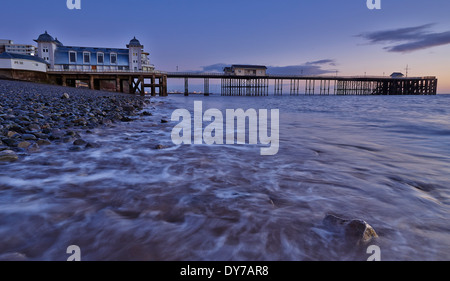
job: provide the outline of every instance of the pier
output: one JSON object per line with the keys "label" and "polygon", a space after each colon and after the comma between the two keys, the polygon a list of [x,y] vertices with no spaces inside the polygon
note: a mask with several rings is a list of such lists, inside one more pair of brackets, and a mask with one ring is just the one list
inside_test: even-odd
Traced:
{"label": "pier", "polygon": [[250,76],[239,76],[220,73],[194,73],[168,72],[166,78],[175,78],[184,79],[185,83],[185,87],[184,91],[185,95],[189,95],[189,79],[203,79],[204,83],[204,94],[210,94],[210,79],[216,79],[220,80],[221,88],[221,95],[226,96],[268,96],[272,86],[274,95],[281,95],[285,94],[294,95],[437,95],[437,78],[433,76],[419,77],[400,77],[396,78],[388,77],[366,76],[312,76],[280,75]]}
{"label": "pier", "polygon": [[211,94],[210,87],[211,80],[220,80],[220,94],[224,96],[267,96],[272,93],[277,96],[288,95],[436,95],[438,79],[434,76],[416,77],[402,77],[398,78],[367,76],[303,76],[287,75],[237,76],[220,73],[191,73],[150,71],[83,71],[61,70],[50,70],[45,73],[15,70],[3,70],[0,76],[11,79],[30,81],[36,81],[64,86],[83,87],[98,90],[105,90],[133,94],[158,96],[167,96],[168,79],[184,79],[184,94],[189,96],[189,80],[196,79],[203,79],[203,93],[207,95]]}
{"label": "pier", "polygon": [[53,84],[76,87],[82,85],[94,90],[105,90],[133,94],[147,95],[157,96],[167,96],[167,76],[164,72],[155,71],[151,72],[147,71],[99,71],[59,70],[49,70],[47,73],[49,82]]}

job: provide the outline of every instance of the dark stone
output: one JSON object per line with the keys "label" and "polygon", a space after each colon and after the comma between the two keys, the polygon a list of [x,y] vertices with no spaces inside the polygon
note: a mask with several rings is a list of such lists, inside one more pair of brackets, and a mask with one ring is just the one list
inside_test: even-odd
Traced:
{"label": "dark stone", "polygon": [[126,106],[122,106],[122,109],[126,112],[133,112],[135,111],[135,107],[134,106],[124,105]]}
{"label": "dark stone", "polygon": [[101,146],[100,144],[96,143],[87,143],[85,146],[85,148],[89,149],[90,148],[100,148]]}
{"label": "dark stone", "polygon": [[52,130],[49,128],[44,128],[42,131],[42,133],[47,134],[47,135],[52,133]]}
{"label": "dark stone", "polygon": [[374,229],[366,222],[362,220],[356,219],[350,220],[341,218],[332,214],[328,214],[323,220],[323,224],[327,230],[336,234],[341,235],[346,242],[352,244],[357,245],[364,244],[372,240],[373,238],[377,238],[378,236]]}
{"label": "dark stone", "polygon": [[26,141],[22,141],[24,142],[20,142],[17,146],[19,148],[21,148],[25,149],[31,146],[31,143]]}
{"label": "dark stone", "polygon": [[37,124],[32,124],[28,126],[28,129],[31,131],[38,131],[42,128]]}
{"label": "dark stone", "polygon": [[39,139],[48,139],[49,135],[48,134],[40,133],[33,133],[33,135],[34,135]]}
{"label": "dark stone", "polygon": [[27,151],[32,153],[35,152],[39,151],[39,145],[36,143],[32,144],[32,145],[28,147]]}
{"label": "dark stone", "polygon": [[84,150],[79,146],[72,146],[74,147],[70,147],[69,150],[69,151],[74,152],[78,152]]}
{"label": "dark stone", "polygon": [[165,119],[161,119],[161,123],[168,123],[169,121]]}
{"label": "dark stone", "polygon": [[5,144],[10,147],[17,147],[17,141],[12,139],[6,138],[8,139],[4,139],[2,140],[4,144]]}
{"label": "dark stone", "polygon": [[144,116],[153,116],[153,114],[149,112],[145,111],[144,112],[143,111],[141,115]]}
{"label": "dark stone", "polygon": [[156,148],[155,149],[159,150],[167,148],[167,146],[162,145],[158,145],[154,147]]}
{"label": "dark stone", "polygon": [[19,119],[22,121],[31,122],[30,118],[27,116],[21,116]]}
{"label": "dark stone", "polygon": [[73,145],[78,146],[86,145],[87,143],[87,142],[81,139],[78,139],[74,141],[73,144]]}
{"label": "dark stone", "polygon": [[51,145],[51,142],[47,140],[43,139],[39,139],[37,142],[38,145],[40,146]]}
{"label": "dark stone", "polygon": [[129,117],[125,116],[121,118],[121,121],[124,122],[129,122],[133,121],[133,119]]}
{"label": "dark stone", "polygon": [[73,138],[70,136],[66,136],[62,138],[62,140],[64,143],[68,143],[73,141]]}
{"label": "dark stone", "polygon": [[18,133],[23,134],[26,132],[21,126],[15,125],[9,128],[10,131],[14,131]]}
{"label": "dark stone", "polygon": [[37,139],[35,135],[31,134],[23,134],[22,137],[24,140],[35,140]]}

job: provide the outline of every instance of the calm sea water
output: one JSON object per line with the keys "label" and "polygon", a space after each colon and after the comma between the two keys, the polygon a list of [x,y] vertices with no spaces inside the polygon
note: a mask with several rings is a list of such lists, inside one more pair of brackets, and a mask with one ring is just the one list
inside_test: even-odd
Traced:
{"label": "calm sea water", "polygon": [[[322,220],[329,212],[346,218],[366,220],[377,231],[379,238],[376,242],[384,260],[450,260],[450,96],[360,97],[311,96],[289,97],[174,97],[154,99],[150,109],[155,114],[129,124],[117,124],[114,128],[97,129],[94,135],[82,135],[86,140],[98,142],[102,147],[78,152],[69,151],[70,145],[64,144],[49,147],[18,162],[0,165],[0,259],[67,260],[66,248],[70,245],[79,245],[83,260],[336,260],[367,259],[368,255],[359,247],[350,248],[323,227]],[[173,145],[169,136],[175,123],[160,124],[161,118],[169,119],[174,109],[185,108],[192,112],[194,100],[202,100],[204,108],[233,109],[280,109],[280,150],[276,156],[260,156],[259,145]],[[153,149],[160,144],[169,147],[161,150]]]}

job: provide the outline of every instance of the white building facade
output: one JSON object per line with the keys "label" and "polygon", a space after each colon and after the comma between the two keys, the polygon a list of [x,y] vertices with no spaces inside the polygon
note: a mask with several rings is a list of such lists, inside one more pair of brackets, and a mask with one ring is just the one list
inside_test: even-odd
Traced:
{"label": "white building facade", "polygon": [[47,72],[47,62],[42,59],[35,56],[24,55],[20,54],[8,53],[4,53],[0,54],[0,69],[6,69],[21,70],[41,72]]}
{"label": "white building facade", "polygon": [[38,56],[50,64],[50,69],[62,71],[97,71],[101,72],[116,71],[144,71],[149,72],[154,71],[154,66],[150,64],[149,54],[143,51],[144,46],[135,37],[131,40],[126,49],[114,48],[100,48],[90,47],[66,46],[46,32],[34,41],[38,43],[37,52]]}
{"label": "white building facade", "polygon": [[36,55],[36,47],[32,45],[22,44],[16,44],[11,40],[0,40],[0,53],[6,52],[11,53],[27,55],[34,56]]}

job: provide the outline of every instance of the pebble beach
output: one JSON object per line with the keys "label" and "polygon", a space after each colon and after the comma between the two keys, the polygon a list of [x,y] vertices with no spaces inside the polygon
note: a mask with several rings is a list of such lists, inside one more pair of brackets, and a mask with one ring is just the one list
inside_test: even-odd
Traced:
{"label": "pebble beach", "polygon": [[82,139],[83,135],[92,133],[92,129],[102,126],[110,126],[118,122],[130,122],[137,118],[139,114],[144,115],[151,115],[151,113],[142,110],[149,101],[149,97],[145,97],[126,94],[83,89],[5,80],[0,80],[0,162],[8,162],[15,161],[28,154],[38,152],[40,147],[50,145],[54,143],[73,143],[73,151],[97,146]]}

